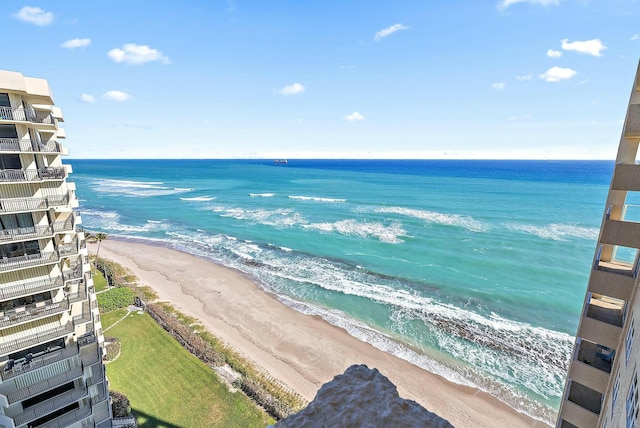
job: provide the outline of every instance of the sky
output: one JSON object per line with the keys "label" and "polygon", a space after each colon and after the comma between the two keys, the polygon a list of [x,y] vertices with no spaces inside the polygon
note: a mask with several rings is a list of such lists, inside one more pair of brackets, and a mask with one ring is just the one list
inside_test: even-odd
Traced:
{"label": "sky", "polygon": [[4,42],[1,68],[48,80],[57,106],[62,108],[70,158],[396,158],[479,159],[614,159],[640,54],[640,1],[636,0],[346,0],[251,0],[147,0],[96,2],[71,1],[3,2],[1,16]]}

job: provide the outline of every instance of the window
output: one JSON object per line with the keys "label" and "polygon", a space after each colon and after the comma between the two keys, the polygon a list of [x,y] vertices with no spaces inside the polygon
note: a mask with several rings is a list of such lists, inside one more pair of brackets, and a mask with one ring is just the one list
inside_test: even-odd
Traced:
{"label": "window", "polygon": [[0,107],[11,107],[11,106],[8,93],[0,93]]}
{"label": "window", "polygon": [[0,169],[21,169],[20,156],[16,154],[12,154],[8,155],[7,154],[3,155],[0,155]]}
{"label": "window", "polygon": [[626,362],[628,363],[631,353],[631,349],[633,344],[633,340],[635,331],[635,317],[632,317],[627,334],[625,342],[626,350]]}
{"label": "window", "polygon": [[34,225],[33,218],[31,213],[22,213],[18,214],[4,215],[0,216],[0,230],[8,230],[22,228],[32,228]]}
{"label": "window", "polygon": [[40,250],[38,241],[29,241],[25,242],[19,242],[2,245],[0,245],[0,257],[5,258],[11,258],[18,257],[26,255],[38,254]]}
{"label": "window", "polygon": [[635,428],[638,415],[638,385],[637,371],[634,371],[633,379],[628,393],[626,407],[627,405],[627,428]]}
{"label": "window", "polygon": [[18,136],[15,125],[11,124],[0,124],[0,138],[11,138],[16,139],[19,137]]}
{"label": "window", "polygon": [[612,396],[612,402],[611,407],[612,419],[613,417],[616,401],[617,399],[620,386],[620,371],[618,370],[613,387]]}

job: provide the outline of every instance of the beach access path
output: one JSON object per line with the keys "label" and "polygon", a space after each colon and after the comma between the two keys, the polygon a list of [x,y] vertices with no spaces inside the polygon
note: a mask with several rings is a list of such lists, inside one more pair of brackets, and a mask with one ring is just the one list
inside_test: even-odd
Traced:
{"label": "beach access path", "polygon": [[[243,354],[308,400],[312,400],[320,386],[353,364],[365,364],[371,368],[375,367],[395,384],[401,397],[414,400],[429,410],[446,419],[456,427],[548,427],[544,423],[517,412],[488,393],[473,388],[455,384],[397,357],[379,350],[317,317],[302,314],[278,301],[276,297],[266,292],[240,272],[179,251],[155,245],[110,239],[102,241],[99,255],[129,268],[138,278],[140,284],[148,286],[156,291],[161,301],[169,301],[180,311],[199,320],[212,333]],[[96,244],[88,244],[89,250],[95,254]]]}

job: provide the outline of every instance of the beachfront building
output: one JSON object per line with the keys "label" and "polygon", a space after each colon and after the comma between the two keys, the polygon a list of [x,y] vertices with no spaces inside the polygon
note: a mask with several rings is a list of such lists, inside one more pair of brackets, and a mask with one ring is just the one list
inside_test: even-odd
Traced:
{"label": "beachfront building", "polygon": [[103,338],[80,217],[74,210],[78,205],[74,183],[66,181],[72,167],[62,164],[60,157],[68,152],[61,142],[66,133],[57,125],[63,121],[61,110],[54,105],[50,89],[46,80],[26,77],[16,72],[0,71],[0,427],[111,427],[111,417],[105,369],[101,359]]}
{"label": "beachfront building", "polygon": [[637,339],[640,334],[640,295],[637,290],[640,279],[639,271],[640,227],[640,167],[638,155],[638,147],[640,139],[640,65],[634,81],[620,142],[584,303],[557,423],[559,428],[585,427],[608,428],[627,427],[640,427],[639,412],[638,378],[640,369],[640,344]]}

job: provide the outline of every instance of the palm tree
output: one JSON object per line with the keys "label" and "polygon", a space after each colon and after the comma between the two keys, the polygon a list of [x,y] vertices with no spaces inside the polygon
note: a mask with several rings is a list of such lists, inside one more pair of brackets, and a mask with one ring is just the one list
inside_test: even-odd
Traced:
{"label": "palm tree", "polygon": [[107,239],[107,234],[105,233],[99,232],[94,235],[96,240],[97,240],[98,244],[96,251],[96,258],[98,257],[101,241]]}

